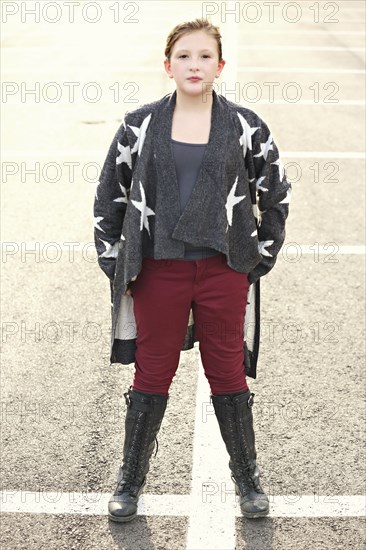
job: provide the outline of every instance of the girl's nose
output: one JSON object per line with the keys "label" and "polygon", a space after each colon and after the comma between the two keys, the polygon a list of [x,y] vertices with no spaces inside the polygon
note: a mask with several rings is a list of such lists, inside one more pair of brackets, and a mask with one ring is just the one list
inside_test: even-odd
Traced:
{"label": "girl's nose", "polygon": [[197,69],[198,69],[198,59],[192,58],[190,64],[190,69],[194,70]]}

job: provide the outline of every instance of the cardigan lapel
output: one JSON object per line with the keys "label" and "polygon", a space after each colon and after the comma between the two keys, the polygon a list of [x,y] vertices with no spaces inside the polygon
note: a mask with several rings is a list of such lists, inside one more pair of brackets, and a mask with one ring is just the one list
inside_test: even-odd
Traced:
{"label": "cardigan lapel", "polygon": [[[159,194],[159,202],[166,212],[170,212],[171,221],[170,225],[171,235],[174,239],[191,242],[194,237],[192,232],[194,227],[200,228],[196,221],[201,219],[205,209],[209,204],[216,207],[218,216],[225,212],[226,188],[227,183],[224,176],[224,167],[217,159],[228,150],[229,129],[231,125],[229,110],[214,90],[211,114],[211,123],[208,143],[205,149],[199,174],[190,198],[181,214],[179,204],[179,189],[175,167],[171,137],[173,112],[176,102],[176,91],[174,91],[167,101],[163,103],[156,119],[154,136],[155,158],[157,167]],[[226,227],[226,220],[215,219]],[[220,197],[224,203],[221,204]]]}
{"label": "cardigan lapel", "polygon": [[171,212],[173,208],[175,217],[180,212],[179,203],[179,190],[175,167],[171,140],[172,120],[174,110],[176,102],[176,90],[170,96],[166,102],[163,98],[161,107],[159,108],[154,121],[153,144],[159,193],[164,195],[169,201],[169,206],[167,213]]}

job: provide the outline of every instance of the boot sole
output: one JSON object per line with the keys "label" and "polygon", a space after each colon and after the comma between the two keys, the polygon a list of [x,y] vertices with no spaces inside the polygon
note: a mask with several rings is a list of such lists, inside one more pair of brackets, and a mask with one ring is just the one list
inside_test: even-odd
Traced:
{"label": "boot sole", "polygon": [[120,523],[125,523],[131,521],[137,517],[137,512],[136,514],[129,516],[119,516],[121,517],[110,515],[112,514],[108,514],[109,519],[115,522]]}
{"label": "boot sole", "polygon": [[259,518],[267,516],[269,514],[269,510],[264,511],[251,513],[245,512],[245,514],[242,510],[242,514],[245,518],[252,519]]}

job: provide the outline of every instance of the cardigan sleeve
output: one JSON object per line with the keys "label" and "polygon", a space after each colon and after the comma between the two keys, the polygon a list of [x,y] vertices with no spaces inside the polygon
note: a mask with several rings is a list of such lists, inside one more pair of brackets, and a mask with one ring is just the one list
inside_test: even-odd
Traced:
{"label": "cardigan sleeve", "polygon": [[277,257],[285,238],[285,224],[289,211],[289,205],[291,190],[291,185],[287,180],[284,168],[280,159],[279,152],[268,127],[265,122],[259,119],[258,129],[254,132],[251,151],[248,157],[248,169],[249,177],[255,181],[258,217],[257,224],[258,237],[261,260],[248,276],[249,283],[253,283],[266,274],[274,267]]}
{"label": "cardigan sleeve", "polygon": [[94,240],[97,253],[99,266],[108,277],[113,281],[120,239],[123,239],[122,229],[132,177],[131,162],[131,150],[128,142],[125,118],[116,133],[110,146],[101,171],[94,201]]}

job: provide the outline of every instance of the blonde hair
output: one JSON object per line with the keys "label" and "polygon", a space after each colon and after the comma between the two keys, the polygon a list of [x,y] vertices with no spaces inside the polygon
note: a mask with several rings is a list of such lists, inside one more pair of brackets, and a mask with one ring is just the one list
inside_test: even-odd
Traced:
{"label": "blonde hair", "polygon": [[165,54],[166,59],[170,62],[170,57],[174,46],[178,39],[185,34],[190,33],[188,32],[203,30],[217,41],[219,61],[222,61],[222,50],[221,37],[220,33],[219,28],[211,23],[206,19],[200,18],[194,19],[196,20],[181,23],[176,25],[171,31],[168,36],[166,41]]}

